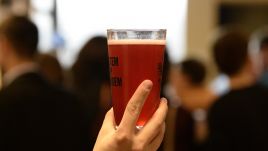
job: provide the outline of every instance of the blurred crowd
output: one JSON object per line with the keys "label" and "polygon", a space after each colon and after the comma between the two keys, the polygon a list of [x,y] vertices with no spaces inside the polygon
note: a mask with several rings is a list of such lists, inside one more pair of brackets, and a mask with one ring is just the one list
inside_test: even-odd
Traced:
{"label": "blurred crowd", "polygon": [[[62,68],[54,54],[40,54],[37,49],[38,37],[37,27],[28,19],[24,17],[12,16],[0,24],[0,64],[2,72],[2,88],[0,92],[0,150],[6,151],[21,150],[62,150],[67,151],[92,150],[106,113],[112,107],[109,75],[108,49],[106,37],[99,36],[89,39],[81,49],[73,66],[69,69]],[[210,69],[200,58],[187,58],[179,63],[173,65],[169,60],[168,51],[165,51],[161,92],[161,96],[168,99],[169,109],[166,121],[166,132],[164,140],[159,150],[166,151],[222,151],[268,150],[267,144],[268,138],[268,83],[268,29],[259,30],[251,35],[237,28],[230,27],[220,30],[211,47],[214,61],[220,74],[223,74],[228,77],[229,87],[220,93],[210,87],[211,80],[207,76]]]}

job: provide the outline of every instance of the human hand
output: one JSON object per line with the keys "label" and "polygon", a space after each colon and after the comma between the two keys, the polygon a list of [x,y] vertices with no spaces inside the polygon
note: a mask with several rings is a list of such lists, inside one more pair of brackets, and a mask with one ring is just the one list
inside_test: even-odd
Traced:
{"label": "human hand", "polygon": [[109,110],[106,115],[104,121],[93,150],[96,151],[153,151],[157,150],[161,143],[162,142],[165,130],[165,119],[168,109],[167,104],[167,100],[163,98],[160,103],[159,107],[156,111],[152,117],[147,123],[141,130],[137,130],[136,125],[137,120],[142,109],[142,107],[153,86],[152,82],[149,80],[144,80],[139,86],[136,90],[129,102],[126,108],[122,119],[120,124],[116,130],[115,126],[116,126],[115,122],[113,109]]}

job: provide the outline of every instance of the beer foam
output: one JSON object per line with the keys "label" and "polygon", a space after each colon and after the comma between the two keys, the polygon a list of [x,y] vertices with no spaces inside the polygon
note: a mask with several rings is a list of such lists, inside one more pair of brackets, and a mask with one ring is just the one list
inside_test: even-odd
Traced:
{"label": "beer foam", "polygon": [[166,44],[166,40],[158,40],[142,39],[126,39],[122,40],[108,40],[108,45],[164,45]]}

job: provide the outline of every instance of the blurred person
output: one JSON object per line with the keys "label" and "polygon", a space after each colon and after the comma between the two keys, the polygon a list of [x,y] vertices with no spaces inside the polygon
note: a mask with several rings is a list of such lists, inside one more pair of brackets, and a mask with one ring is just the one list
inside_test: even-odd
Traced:
{"label": "blurred person", "polygon": [[39,68],[39,70],[44,77],[52,84],[56,86],[58,86],[63,87],[64,81],[64,79],[63,70],[59,62],[56,57],[53,56],[49,54],[39,54],[37,57],[37,61]]}
{"label": "blurred person", "polygon": [[205,65],[201,62],[195,59],[188,59],[183,61],[178,65],[173,67],[171,77],[172,83],[175,89],[181,103],[177,110],[176,116],[175,135],[175,141],[174,139],[175,146],[175,150],[181,151],[202,150],[205,143],[207,139],[208,133],[207,122],[206,117],[206,113],[210,106],[216,98],[216,96],[210,89],[205,86],[206,70]]}
{"label": "blurred person", "polygon": [[259,68],[261,76],[259,78],[259,83],[267,87],[268,87],[268,27],[266,26],[259,29],[252,34],[250,38],[249,45],[249,49],[250,53],[254,54],[255,53],[260,54],[261,57],[258,60],[261,65]]}
{"label": "blurred person", "polygon": [[75,93],[83,103],[87,112],[88,117],[90,124],[90,145],[89,143],[90,148],[93,148],[96,139],[99,131],[101,127],[102,121],[105,116],[105,114],[111,106],[111,95],[109,73],[108,50],[107,40],[105,37],[97,36],[89,40],[82,48],[78,56],[77,60],[74,64],[72,68],[73,82],[73,89]]}
{"label": "blurred person", "polygon": [[0,150],[3,151],[57,151],[61,150],[68,151],[78,151],[87,150],[87,145],[88,141],[87,136],[87,126],[81,108],[74,96],[64,91],[53,86],[45,80],[42,77],[38,71],[38,68],[33,57],[37,54],[38,32],[36,25],[31,22],[28,18],[24,17],[12,16],[3,22],[0,26],[0,66],[2,67],[4,75],[3,79],[4,87],[0,92]]}
{"label": "blurred person", "polygon": [[121,122],[117,128],[116,128],[113,109],[109,110],[106,115],[101,129],[99,133],[98,138],[94,147],[93,151],[156,151],[163,139],[165,130],[165,118],[168,110],[167,105],[167,100],[162,97],[160,104],[158,108],[152,117],[148,122],[142,129],[138,130],[136,128],[136,124],[143,105],[153,86],[153,83],[149,80],[145,80],[140,84],[130,100],[126,108]]}
{"label": "blurred person", "polygon": [[268,32],[267,35],[262,38],[260,42],[260,51],[262,55],[263,66],[262,75],[260,79],[260,83],[263,84],[268,87]]}
{"label": "blurred person", "polygon": [[268,150],[267,142],[268,140],[268,115],[267,111],[268,103],[268,93],[267,89],[257,83],[259,72],[258,68],[260,65],[258,61],[253,60],[260,57],[260,53],[250,53],[248,49],[248,44],[249,40],[248,35],[241,31],[235,30],[226,30],[219,35],[213,46],[213,56],[219,71],[227,75],[230,80],[230,91],[215,101],[209,113],[209,123],[210,133],[209,150],[216,151],[231,151],[244,150],[242,151]]}
{"label": "blurred person", "polygon": [[[170,100],[169,97],[169,95],[167,91],[170,91],[168,90],[170,86],[169,81],[170,64],[170,61],[168,52],[169,52],[167,48],[166,48],[164,52],[164,59],[162,73],[162,77],[161,86],[160,97],[164,97],[169,99],[168,100]],[[163,151],[167,147],[168,143],[169,139],[166,137],[170,137],[167,135],[170,135],[171,132],[167,132],[165,136],[164,141],[163,141],[158,149],[158,151]],[[169,128],[170,124],[167,122],[171,122],[166,120],[167,128]],[[170,114],[169,111],[171,110],[169,110],[167,114],[167,120],[169,115]],[[172,131],[171,129],[167,129],[167,131]],[[168,108],[170,109],[172,108]]]}
{"label": "blurred person", "polygon": [[221,96],[228,92],[229,90],[229,80],[227,76],[223,74],[218,74],[212,81],[210,84],[210,88],[217,96]]}

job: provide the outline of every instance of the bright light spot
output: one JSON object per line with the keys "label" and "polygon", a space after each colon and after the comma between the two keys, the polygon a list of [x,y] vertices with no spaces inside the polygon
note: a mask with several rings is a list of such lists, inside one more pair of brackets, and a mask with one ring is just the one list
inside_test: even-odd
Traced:
{"label": "bright light spot", "polygon": [[121,0],[115,0],[111,1],[107,0],[97,0],[93,1],[85,0],[57,0],[58,12],[58,16],[60,33],[65,39],[65,48],[59,52],[60,62],[67,67],[71,65],[74,61],[78,52],[85,42],[90,38],[97,35],[106,35],[106,29],[111,28],[121,28],[148,29],[152,28],[155,29],[162,28],[167,29],[167,45],[169,49],[169,53],[172,61],[175,62],[183,58],[185,53],[186,33],[186,24],[187,0],[137,0],[133,1]]}

